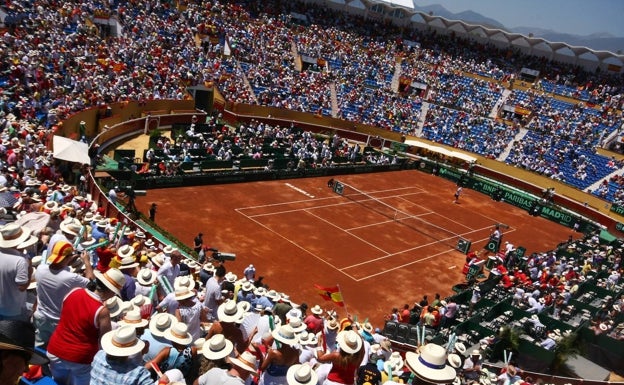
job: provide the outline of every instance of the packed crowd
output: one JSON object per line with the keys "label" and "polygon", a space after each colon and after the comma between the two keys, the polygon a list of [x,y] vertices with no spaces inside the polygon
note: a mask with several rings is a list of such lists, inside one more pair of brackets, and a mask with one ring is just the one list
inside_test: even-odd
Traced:
{"label": "packed crowd", "polygon": [[[0,115],[2,167],[0,186],[10,203],[0,211],[0,220],[10,222],[0,229],[1,276],[0,383],[14,384],[27,363],[48,364],[51,376],[59,383],[212,383],[216,381],[304,384],[403,381],[453,382],[458,368],[466,380],[480,368],[479,355],[427,344],[420,352],[400,355],[370,323],[340,319],[319,307],[292,304],[286,294],[254,286],[254,275],[239,279],[216,260],[199,266],[170,246],[159,248],[147,233],[121,225],[85,196],[83,171],[55,160],[45,145],[62,120],[77,111],[118,101],[185,98],[187,86],[212,81],[232,101],[261,104],[325,114],[332,114],[331,83],[335,85],[339,117],[413,134],[425,96],[408,91],[401,95],[391,89],[398,61],[403,76],[430,85],[432,102],[485,119],[497,100],[484,90],[501,92],[495,81],[512,78],[520,65],[538,69],[549,75],[557,73],[542,59],[518,57],[513,61],[493,61],[491,57],[504,57],[497,48],[414,30],[401,38],[397,29],[317,8],[289,1],[265,7],[262,3],[190,3],[180,12],[171,2],[15,1],[5,5],[8,15],[0,46],[4,59],[0,64]],[[562,141],[578,144],[588,134],[594,147],[601,134],[620,122],[609,111],[621,109],[620,80],[565,68],[566,78],[549,80],[585,86],[604,113],[596,117],[580,106],[561,111],[545,102],[537,113],[553,120],[534,120],[535,130],[545,134],[531,149],[553,146],[558,131]],[[501,285],[524,291],[517,305],[530,304],[531,313],[548,300],[557,309],[558,293],[571,292],[578,280],[609,257],[615,277],[621,269],[618,251],[601,250],[587,254],[589,270],[583,274],[581,259],[574,261],[571,270],[580,270],[579,277],[560,280],[567,264],[538,254],[526,271],[531,294],[519,284],[522,274],[502,273]],[[623,303],[617,298],[592,320],[596,331],[621,336],[621,328],[611,322]],[[324,146],[305,136],[288,144],[304,159],[323,159]],[[325,60],[327,71],[296,72],[292,45],[298,53]],[[117,15],[123,33],[114,37],[92,18],[103,13]],[[275,140],[289,128],[269,128],[253,123],[241,128]],[[461,71],[480,74],[494,80],[471,82],[456,89],[447,79],[462,80]],[[448,318],[436,325],[435,305],[416,318],[432,328],[447,326]],[[314,28],[293,27],[287,15],[293,10],[307,15]],[[513,365],[504,369],[515,381],[500,377],[501,383],[519,382]],[[503,146],[499,137],[486,150],[496,155]],[[181,147],[212,146],[199,140],[180,143]],[[523,162],[532,163],[527,154],[541,153],[522,146]],[[244,150],[256,157],[256,143],[247,142]],[[220,56],[226,42],[234,54],[227,59]],[[439,300],[438,316],[448,314],[448,305]],[[338,138],[337,146],[350,156],[352,150]],[[32,348],[35,344],[48,350],[45,356]],[[408,48],[407,40],[419,42],[420,48]],[[195,32],[205,37],[201,45],[196,45]],[[572,310],[561,305],[558,317]],[[218,156],[224,147],[212,141]],[[469,92],[479,103],[460,96]],[[489,130],[499,128],[491,122],[486,124]],[[432,114],[430,121],[444,118]]]}

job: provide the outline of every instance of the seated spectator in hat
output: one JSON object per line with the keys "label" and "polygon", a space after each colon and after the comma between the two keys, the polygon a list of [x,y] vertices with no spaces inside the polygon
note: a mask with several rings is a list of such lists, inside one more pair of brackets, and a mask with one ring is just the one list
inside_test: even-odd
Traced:
{"label": "seated spectator in hat", "polygon": [[[90,281],[95,278],[87,252],[76,253],[71,244],[65,241],[58,241],[47,259],[47,264],[41,263],[34,272],[37,283],[37,308],[33,316],[34,323],[37,328],[36,342],[38,346],[45,349],[52,334],[59,323],[63,301],[67,294],[75,288],[86,288]],[[85,268],[84,276],[70,271],[69,266],[77,258],[81,258]]]}
{"label": "seated spectator in hat", "polygon": [[363,385],[367,384],[374,385],[380,385],[382,377],[380,371],[377,366],[379,361],[383,361],[383,356],[379,354],[380,345],[373,345],[366,364],[359,367],[357,371],[357,375],[355,383],[357,385]]}
{"label": "seated spectator in hat", "polygon": [[276,348],[269,348],[260,367],[261,374],[260,378],[259,385],[282,384],[286,382],[285,378],[289,367],[299,363],[298,338],[293,328],[289,324],[284,324],[272,331],[272,335],[276,343]]}
{"label": "seated spectator in hat", "polygon": [[48,358],[35,350],[35,328],[29,322],[18,320],[0,320],[0,384],[5,384],[9,385],[18,383],[18,379],[28,370],[28,365],[44,365],[48,363]]}
{"label": "seated spectator in hat", "polygon": [[104,304],[105,301],[119,295],[125,281],[123,273],[116,269],[109,269],[106,273],[94,272],[95,278],[95,287],[93,292],[87,289],[79,288],[74,289],[65,297],[61,310],[60,320],[50,339],[48,346],[48,358],[50,358],[50,368],[53,378],[59,383],[70,383],[78,385],[88,385],[90,381],[90,371],[93,358],[99,349],[100,337],[111,330],[111,322],[109,310]]}
{"label": "seated spectator in hat", "polygon": [[227,360],[227,359],[233,352],[233,343],[220,334],[218,334],[205,341],[202,348],[199,371],[200,375],[199,378],[195,379],[193,385],[206,384],[206,373],[213,368],[221,369],[225,371],[229,370],[231,366]]}
{"label": "seated spectator in hat", "polygon": [[519,381],[523,381],[516,366],[510,363],[502,369],[500,374],[497,378],[497,385],[509,385],[517,383]]}
{"label": "seated spectator in hat", "polygon": [[318,352],[317,361],[321,363],[331,363],[332,365],[326,378],[333,383],[349,385],[353,385],[357,370],[362,362],[365,352],[363,339],[353,330],[344,330],[337,334],[336,341],[338,346],[338,350],[329,352]]}
{"label": "seated spectator in hat", "polygon": [[235,304],[237,303],[233,301],[227,301],[220,305],[218,309],[218,321],[213,322],[207,333],[205,338],[208,339],[217,334],[223,334],[226,338],[234,343],[235,350],[240,354],[246,349],[255,333],[252,333],[249,339],[245,340],[242,332],[237,323],[242,320],[244,310]]}
{"label": "seated spectator in hat", "polygon": [[188,331],[187,325],[181,322],[176,322],[164,332],[164,337],[171,342],[172,346],[163,348],[152,360],[145,364],[145,368],[151,371],[153,370],[152,364],[157,365],[163,372],[168,370],[175,369],[180,370],[186,379],[193,367],[193,363],[197,352],[197,347],[192,345],[193,339],[191,335]]}
{"label": "seated spectator in hat", "polygon": [[147,363],[153,360],[164,348],[173,346],[169,340],[165,338],[165,332],[177,321],[173,315],[166,313],[155,313],[149,321],[148,327],[144,330],[140,338],[147,342],[148,350],[144,352],[143,359],[144,363]]}
{"label": "seated spectator in hat", "polygon": [[462,369],[462,374],[466,380],[477,381],[479,380],[481,374],[482,356],[478,350],[474,350],[471,354],[470,357],[465,360]]}
{"label": "seated spectator in hat", "polygon": [[305,323],[309,332],[315,334],[321,331],[323,327],[323,319],[321,316],[324,310],[317,304],[310,309],[310,313],[305,317],[303,322]]}
{"label": "seated spectator in hat", "polygon": [[540,346],[547,350],[553,350],[555,349],[557,344],[554,338],[554,333],[548,333],[546,337],[541,341],[539,343]]}
{"label": "seated spectator in hat", "polygon": [[241,384],[246,383],[250,376],[255,375],[258,369],[257,358],[251,353],[247,351],[236,357],[228,357],[227,360],[230,364],[230,368],[226,370],[216,367],[211,369],[202,375],[200,377],[196,382],[197,385],[228,384]]}
{"label": "seated spectator in hat", "polygon": [[[115,330],[110,331],[102,336],[101,343],[101,349],[96,354],[93,360],[90,376],[91,376],[91,385],[106,385],[110,384],[131,385],[152,385],[154,382],[149,371],[145,368],[136,364],[135,357],[141,357],[146,344],[136,336],[136,329],[132,326],[122,326]],[[158,382],[166,383],[164,378]]]}

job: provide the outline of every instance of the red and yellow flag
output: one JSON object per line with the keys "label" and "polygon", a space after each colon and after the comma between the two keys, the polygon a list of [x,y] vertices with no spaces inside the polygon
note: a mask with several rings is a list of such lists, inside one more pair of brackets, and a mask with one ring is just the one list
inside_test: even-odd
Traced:
{"label": "red and yellow flag", "polygon": [[326,287],[314,284],[314,286],[320,296],[327,301],[331,301],[340,307],[344,307],[344,303],[343,300],[342,295],[338,286]]}

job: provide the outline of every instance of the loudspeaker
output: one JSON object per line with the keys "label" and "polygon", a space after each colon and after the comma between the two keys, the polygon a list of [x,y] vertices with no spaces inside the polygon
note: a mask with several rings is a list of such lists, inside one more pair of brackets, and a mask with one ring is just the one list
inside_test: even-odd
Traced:
{"label": "loudspeaker", "polygon": [[194,100],[195,104],[195,109],[202,110],[210,114],[212,113],[213,102],[214,94],[213,90],[199,90],[195,90]]}
{"label": "loudspeaker", "polygon": [[467,254],[470,249],[471,245],[471,242],[467,240],[460,238],[457,243],[456,249],[461,252],[465,254]]}

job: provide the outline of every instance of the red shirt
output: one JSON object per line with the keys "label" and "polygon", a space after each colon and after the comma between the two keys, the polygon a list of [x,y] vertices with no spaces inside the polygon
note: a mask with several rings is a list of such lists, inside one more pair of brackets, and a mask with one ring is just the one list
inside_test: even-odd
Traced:
{"label": "red shirt", "polygon": [[97,323],[97,317],[103,306],[101,300],[88,290],[83,288],[75,288],[65,298],[63,302],[59,323],[50,339],[48,347],[48,352],[63,360],[74,363],[87,364],[91,364],[95,355],[99,349],[99,341],[100,335]]}

